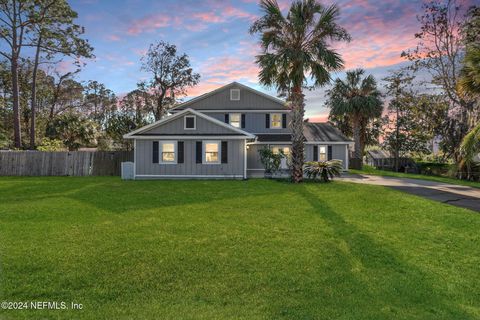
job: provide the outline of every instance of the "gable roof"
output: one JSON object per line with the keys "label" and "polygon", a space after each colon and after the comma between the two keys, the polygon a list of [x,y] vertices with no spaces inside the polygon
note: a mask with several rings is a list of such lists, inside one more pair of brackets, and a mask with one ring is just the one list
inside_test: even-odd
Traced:
{"label": "gable roof", "polygon": [[253,139],[255,136],[245,131],[218,120],[203,113],[196,111],[192,109],[188,108],[172,115],[166,117],[158,121],[135,130],[123,136],[124,139],[132,139],[146,131],[169,122],[178,118],[185,114],[189,113],[197,116],[207,120],[215,124],[226,128],[240,135]]}
{"label": "gable roof", "polygon": [[178,105],[169,110],[171,112],[177,112],[196,103],[212,96],[232,87],[238,87],[243,89],[267,99],[276,104],[277,104],[285,109],[285,101],[262,92],[254,89],[250,87],[237,82],[233,82],[228,84],[209,92],[203,94]]}
{"label": "gable roof", "polygon": [[377,150],[368,150],[367,153],[370,156],[374,159],[384,159],[391,158],[391,156],[389,152],[384,150],[379,149]]}
{"label": "gable roof", "polygon": [[352,142],[352,140],[348,138],[338,129],[329,123],[318,123],[304,122],[304,136],[307,141],[320,141],[343,142]]}

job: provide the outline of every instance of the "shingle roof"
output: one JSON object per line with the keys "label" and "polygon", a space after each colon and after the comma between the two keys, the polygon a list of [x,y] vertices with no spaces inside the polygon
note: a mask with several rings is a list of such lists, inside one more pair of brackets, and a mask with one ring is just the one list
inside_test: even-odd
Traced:
{"label": "shingle roof", "polygon": [[291,135],[289,134],[256,134],[257,138],[257,141],[262,142],[290,142],[291,140]]}
{"label": "shingle roof", "polygon": [[[315,123],[305,122],[304,125],[304,134],[306,142],[312,142],[316,141],[323,142],[351,142],[351,140],[343,135],[340,131],[332,125],[328,123]],[[257,138],[257,141],[264,142],[291,142],[291,134],[256,134]]]}
{"label": "shingle roof", "polygon": [[304,125],[304,134],[306,141],[319,141],[342,142],[351,142],[351,140],[342,134],[341,131],[336,128],[332,125],[328,123],[317,123],[305,122]]}
{"label": "shingle roof", "polygon": [[390,153],[384,150],[368,150],[367,153],[370,156],[374,159],[384,159],[391,158],[391,157]]}

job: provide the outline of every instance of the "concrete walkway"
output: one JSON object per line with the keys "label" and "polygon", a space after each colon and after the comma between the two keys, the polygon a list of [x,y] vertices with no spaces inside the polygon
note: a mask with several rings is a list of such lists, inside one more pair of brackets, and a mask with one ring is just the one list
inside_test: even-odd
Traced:
{"label": "concrete walkway", "polygon": [[433,200],[469,209],[480,212],[480,189],[470,187],[432,181],[415,179],[390,177],[358,174],[345,174],[338,180],[359,183],[386,186],[409,193],[424,197]]}

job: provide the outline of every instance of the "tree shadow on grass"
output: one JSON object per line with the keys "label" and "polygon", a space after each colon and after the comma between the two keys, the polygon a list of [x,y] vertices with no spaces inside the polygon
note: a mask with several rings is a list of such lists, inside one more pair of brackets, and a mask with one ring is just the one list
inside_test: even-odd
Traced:
{"label": "tree shadow on grass", "polygon": [[300,303],[277,307],[272,318],[329,318],[325,315],[340,317],[362,319],[390,319],[394,318],[443,319],[472,319],[469,315],[452,301],[448,301],[448,297],[433,286],[431,277],[423,271],[401,259],[401,255],[389,248],[378,243],[354,225],[346,221],[338,212],[311,190],[315,186],[307,184],[296,189],[298,193],[322,219],[332,231],[334,247],[328,248],[330,261],[334,264],[331,269],[323,270],[328,276],[324,275],[326,280],[316,288],[312,289],[312,283],[306,282],[298,283],[292,282],[292,286],[304,285],[300,290],[290,292],[292,301],[303,301]]}
{"label": "tree shadow on grass", "polygon": [[197,204],[205,204],[213,201],[217,201],[240,198],[247,198],[251,196],[273,195],[277,195],[287,191],[285,188],[277,187],[277,192],[272,194],[272,184],[268,182],[254,182],[255,185],[248,181],[193,181],[171,180],[169,181],[130,181],[126,183],[121,181],[113,183],[105,183],[98,185],[91,189],[83,189],[73,193],[69,197],[107,211],[115,213],[122,213],[130,211],[154,209],[159,209],[174,206],[185,206]]}
{"label": "tree shadow on grass", "polygon": [[26,203],[31,204],[37,201],[41,201],[50,199],[54,200],[63,197],[67,197],[75,193],[94,188],[102,184],[97,179],[65,177],[16,177],[15,179],[3,180],[0,186],[1,204],[19,204]]}

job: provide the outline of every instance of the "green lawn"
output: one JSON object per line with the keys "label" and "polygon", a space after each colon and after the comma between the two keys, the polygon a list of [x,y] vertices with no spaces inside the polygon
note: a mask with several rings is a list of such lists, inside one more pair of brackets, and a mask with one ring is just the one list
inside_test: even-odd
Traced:
{"label": "green lawn", "polygon": [[458,185],[468,186],[478,188],[480,188],[480,182],[469,181],[451,178],[438,176],[433,176],[418,174],[414,174],[397,172],[382,170],[374,169],[376,168],[370,166],[364,165],[363,170],[356,170],[350,169],[349,172],[356,174],[365,174],[382,176],[399,177],[404,178],[419,179],[446,183]]}
{"label": "green lawn", "polygon": [[53,177],[49,178],[0,178],[0,301],[63,301],[83,304],[83,310],[1,310],[0,319],[303,319],[480,319],[480,215],[468,210],[422,199],[383,187],[343,183],[293,185],[288,183],[258,179],[246,181],[124,181],[114,177],[84,178]]}

